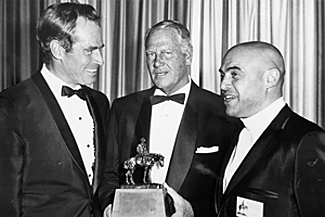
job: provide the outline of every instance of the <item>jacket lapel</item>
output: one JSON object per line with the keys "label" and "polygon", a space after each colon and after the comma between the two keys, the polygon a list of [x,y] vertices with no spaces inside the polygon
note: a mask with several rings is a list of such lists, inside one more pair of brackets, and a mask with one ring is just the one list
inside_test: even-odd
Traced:
{"label": "jacket lapel", "polygon": [[39,71],[32,76],[32,79],[35,83],[39,89],[50,110],[55,121],[63,138],[68,149],[79,168],[84,175],[86,177],[87,177],[86,172],[77,144],[61,109],[56,100],[54,96],[46,82],[40,73]]}
{"label": "jacket lapel", "polygon": [[231,143],[230,146],[226,152],[225,155],[223,162],[222,162],[220,178],[217,179],[216,190],[216,202],[217,207],[219,207],[223,193],[223,179],[225,170],[229,160],[235,147],[238,142],[239,135],[242,129],[242,127],[234,136],[234,138]]}
{"label": "jacket lapel", "polygon": [[103,159],[105,159],[106,150],[102,150],[101,147],[105,148],[105,145],[99,145],[101,144],[105,144],[105,137],[103,120],[105,120],[100,114],[99,109],[96,102],[94,98],[87,87],[83,86],[83,88],[86,94],[86,100],[88,108],[93,118],[94,124],[94,135],[95,157],[94,171],[93,188],[93,192],[95,192],[99,184],[101,173],[100,174],[101,168],[98,167],[105,164],[105,162],[99,162]]}
{"label": "jacket lapel", "polygon": [[275,147],[279,140],[282,130],[290,117],[291,110],[286,105],[280,112],[276,118],[272,122],[269,127],[265,130],[253,146],[233,176],[226,190],[224,198],[226,198],[230,193],[239,183],[249,172],[254,170],[254,168],[258,163],[264,159],[266,155],[270,152],[273,147]]}
{"label": "jacket lapel", "polygon": [[190,168],[193,158],[195,152],[196,144],[197,131],[199,112],[199,103],[197,103],[198,94],[198,88],[192,81],[192,84],[187,103],[185,106],[178,133],[176,139],[166,180],[169,185],[174,188],[175,191],[179,191]]}
{"label": "jacket lapel", "polygon": [[137,154],[136,151],[136,147],[139,143],[140,139],[143,138],[146,140],[147,149],[150,153],[149,146],[150,126],[151,119],[151,115],[152,107],[150,101],[150,96],[152,96],[154,92],[155,88],[153,87],[144,96],[140,111],[135,129],[135,132],[130,152],[130,156],[134,156]]}

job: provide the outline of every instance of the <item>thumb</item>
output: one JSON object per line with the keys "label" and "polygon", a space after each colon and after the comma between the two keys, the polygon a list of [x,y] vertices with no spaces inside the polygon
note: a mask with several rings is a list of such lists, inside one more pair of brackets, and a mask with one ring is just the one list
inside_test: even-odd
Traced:
{"label": "thumb", "polygon": [[[166,189],[168,194],[170,194],[170,195],[174,200],[178,198],[179,197],[181,196],[172,188],[165,182],[164,184],[163,182],[163,185]],[[175,200],[174,202],[176,202]]]}
{"label": "thumb", "polygon": [[172,217],[176,217],[180,216],[185,217],[194,217],[194,213],[191,204],[186,200],[172,188],[166,183],[163,184],[163,185],[166,189],[167,192],[172,198],[173,199],[176,212]]}

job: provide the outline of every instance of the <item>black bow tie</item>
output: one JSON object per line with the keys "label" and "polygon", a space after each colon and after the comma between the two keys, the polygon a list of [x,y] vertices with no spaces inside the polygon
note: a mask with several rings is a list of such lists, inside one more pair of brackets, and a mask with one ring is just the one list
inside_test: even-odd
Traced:
{"label": "black bow tie", "polygon": [[176,95],[166,96],[161,96],[157,95],[155,96],[151,96],[150,99],[152,105],[158,104],[165,101],[170,100],[174,101],[181,104],[184,104],[185,96],[185,94],[174,94]]}
{"label": "black bow tie", "polygon": [[71,89],[71,88],[66,86],[62,86],[62,88],[61,95],[64,96],[70,97],[74,95],[75,93],[80,99],[85,100],[86,100],[86,95],[83,89],[82,88],[77,90]]}

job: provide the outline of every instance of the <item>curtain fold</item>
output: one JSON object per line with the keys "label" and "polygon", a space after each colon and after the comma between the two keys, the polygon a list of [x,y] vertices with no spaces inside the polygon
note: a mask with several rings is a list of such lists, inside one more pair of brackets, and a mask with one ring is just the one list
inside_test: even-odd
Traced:
{"label": "curtain fold", "polygon": [[0,23],[2,23],[0,31],[1,39],[0,38],[1,55],[0,68],[1,66],[0,86],[1,90],[16,84],[30,76],[32,72],[38,69],[38,57],[39,52],[35,34],[35,28],[38,14],[42,3],[39,1],[20,1],[16,0],[8,1],[0,1],[1,13]]}
{"label": "curtain fold", "polygon": [[325,2],[321,0],[317,1],[316,2],[315,8],[316,26],[316,31],[317,35],[315,40],[316,42],[316,48],[315,52],[317,64],[316,65],[315,72],[314,72],[317,76],[317,81],[315,85],[317,88],[317,92],[316,96],[317,96],[316,102],[314,102],[316,110],[316,115],[317,119],[316,119],[318,123],[322,124],[323,127],[325,127],[325,71],[324,73],[325,65],[325,55],[324,57],[325,49],[325,40],[324,42],[325,36]]}

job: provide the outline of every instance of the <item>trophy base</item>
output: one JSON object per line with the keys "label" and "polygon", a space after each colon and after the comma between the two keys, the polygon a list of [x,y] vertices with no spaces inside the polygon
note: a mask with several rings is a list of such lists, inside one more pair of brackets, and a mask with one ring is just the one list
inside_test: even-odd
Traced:
{"label": "trophy base", "polygon": [[115,195],[112,217],[167,217],[167,212],[165,204],[166,191],[160,184],[151,184],[145,185],[146,184],[138,185],[127,185],[121,186],[121,189],[117,189]]}

